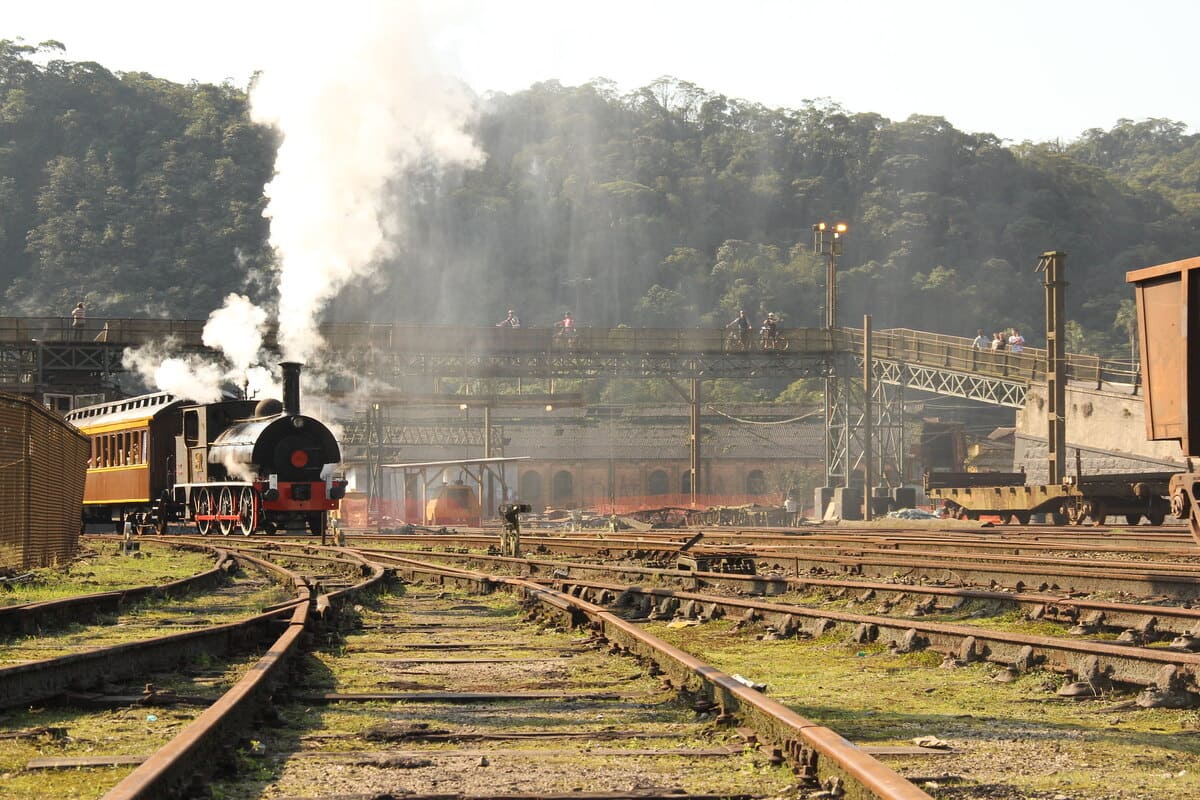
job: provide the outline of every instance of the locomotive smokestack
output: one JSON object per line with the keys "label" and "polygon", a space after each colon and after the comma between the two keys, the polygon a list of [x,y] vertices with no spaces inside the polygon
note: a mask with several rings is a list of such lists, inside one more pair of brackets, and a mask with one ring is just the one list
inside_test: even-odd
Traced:
{"label": "locomotive smokestack", "polygon": [[300,415],[300,374],[303,364],[296,362],[283,362],[280,364],[283,374],[283,407],[286,414],[293,416]]}

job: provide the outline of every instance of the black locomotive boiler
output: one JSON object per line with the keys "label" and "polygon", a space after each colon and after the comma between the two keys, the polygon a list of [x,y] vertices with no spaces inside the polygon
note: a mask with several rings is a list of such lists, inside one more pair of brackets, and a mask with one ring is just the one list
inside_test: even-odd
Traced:
{"label": "black locomotive boiler", "polygon": [[333,475],[341,456],[336,437],[320,420],[300,413],[300,364],[283,363],[283,400],[228,400],[194,405],[160,394],[73,410],[67,417],[94,441],[85,494],[85,518],[117,520],[134,513],[163,532],[170,521],[191,521],[201,534],[272,532],[282,529],[305,529],[319,535],[326,530],[329,512],[337,509],[347,483]]}

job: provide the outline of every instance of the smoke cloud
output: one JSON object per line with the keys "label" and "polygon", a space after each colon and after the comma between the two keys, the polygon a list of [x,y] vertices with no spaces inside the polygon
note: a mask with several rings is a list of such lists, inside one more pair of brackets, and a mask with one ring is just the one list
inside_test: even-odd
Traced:
{"label": "smoke cloud", "polygon": [[[378,268],[403,242],[398,210],[406,170],[412,166],[474,165],[483,157],[466,129],[474,116],[473,99],[465,86],[438,73],[415,4],[370,0],[347,0],[333,15],[298,12],[280,21],[272,52],[264,52],[265,65],[250,87],[252,119],[275,127],[281,135],[273,179],[265,188],[271,240],[278,257],[278,300],[270,310],[278,315],[278,343],[283,359],[308,363],[304,375],[305,393],[322,390],[321,366],[313,361],[322,343],[318,331],[322,311],[343,288],[357,281],[379,282]],[[278,384],[267,366],[279,358],[262,348],[270,313],[235,292],[211,315],[202,335],[204,344],[221,352],[223,365],[210,364],[195,356],[180,357],[168,342],[125,353],[126,365],[159,389],[200,403],[220,399],[222,385],[235,384],[251,397],[279,396]]]}
{"label": "smoke cloud", "polygon": [[482,154],[465,130],[473,115],[471,96],[462,85],[438,75],[412,4],[379,1],[356,4],[342,18],[312,17],[311,30],[296,30],[287,53],[257,77],[250,93],[253,119],[276,127],[282,135],[274,179],[266,186],[272,243],[279,257],[279,342],[286,360],[307,361],[320,345],[317,327],[322,309],[349,283],[372,278],[382,259],[394,253],[402,235],[393,196],[407,168],[417,164],[475,164]]}

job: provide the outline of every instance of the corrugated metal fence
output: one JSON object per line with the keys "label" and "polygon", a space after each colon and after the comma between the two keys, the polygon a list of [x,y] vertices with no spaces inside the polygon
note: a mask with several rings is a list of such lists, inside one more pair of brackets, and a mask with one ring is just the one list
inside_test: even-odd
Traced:
{"label": "corrugated metal fence", "polygon": [[83,491],[90,446],[88,439],[54,412],[26,398],[0,392],[0,569],[14,570],[62,563],[75,556],[78,548]]}

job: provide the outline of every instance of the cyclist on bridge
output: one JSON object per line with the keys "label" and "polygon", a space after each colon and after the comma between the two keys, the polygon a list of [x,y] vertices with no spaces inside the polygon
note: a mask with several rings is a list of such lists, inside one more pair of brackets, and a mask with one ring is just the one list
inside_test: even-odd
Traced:
{"label": "cyclist on bridge", "polygon": [[741,343],[743,348],[748,349],[750,345],[750,338],[752,325],[746,315],[745,310],[740,310],[738,316],[726,326],[727,329],[736,327],[739,334]]}
{"label": "cyclist on bridge", "polygon": [[765,348],[767,345],[774,347],[778,342],[778,322],[774,312],[770,312],[764,321],[761,329],[762,343]]}

